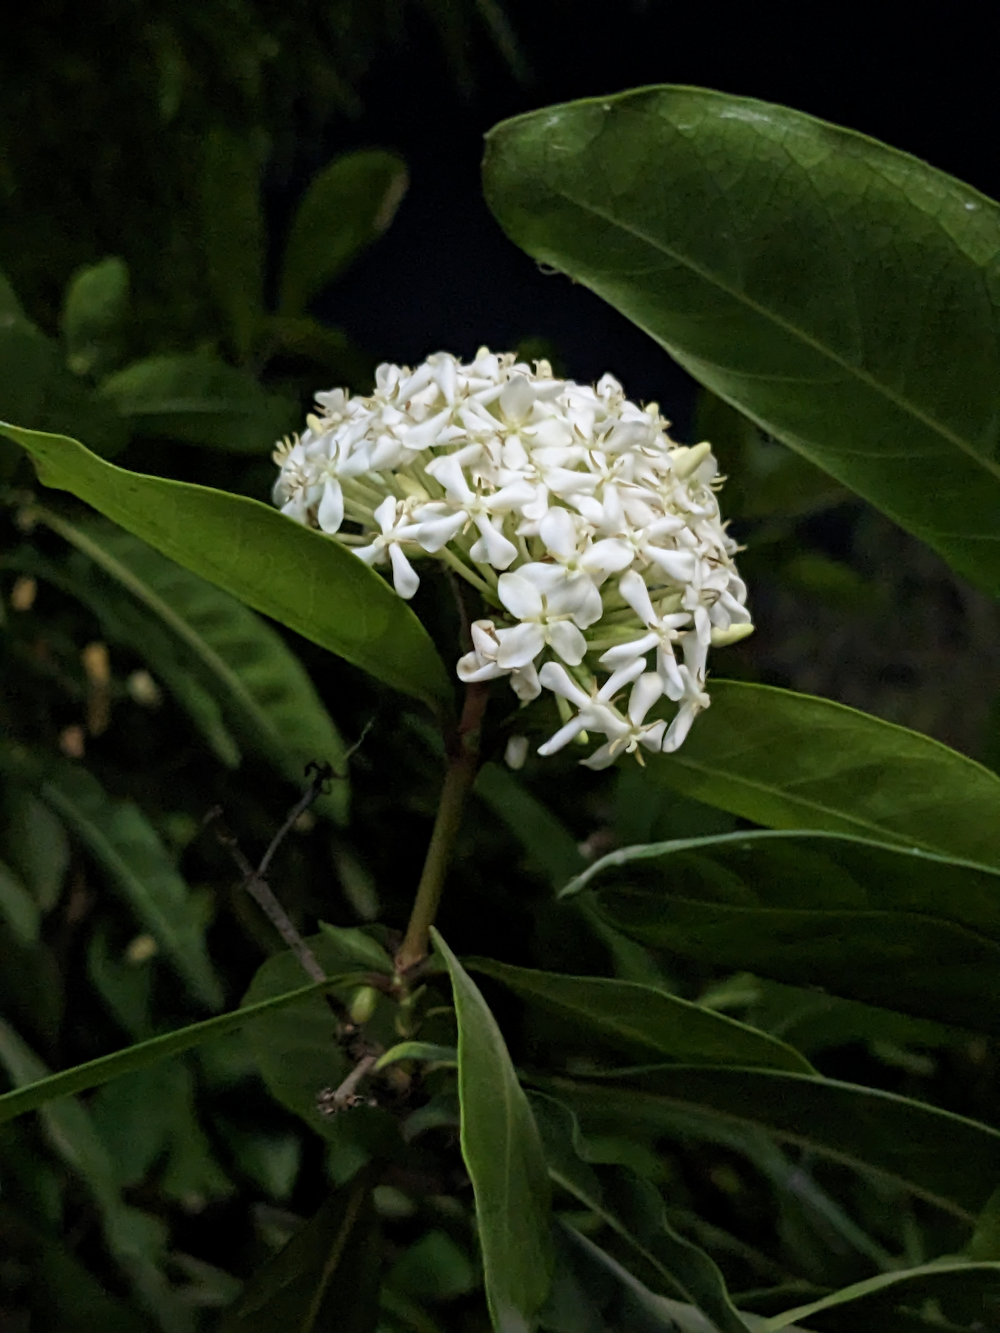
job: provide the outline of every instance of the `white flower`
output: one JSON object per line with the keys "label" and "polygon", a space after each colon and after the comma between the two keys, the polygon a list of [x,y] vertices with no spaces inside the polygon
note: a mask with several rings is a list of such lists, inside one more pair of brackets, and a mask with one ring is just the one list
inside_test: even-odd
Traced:
{"label": "white flower", "polygon": [[[671,441],[657,404],[632,404],[617,380],[607,374],[593,387],[555,378],[548,363],[525,364],[482,347],[470,364],[438,352],[415,369],[381,364],[371,397],[351,398],[343,389],[322,393],[301,437],[278,448],[274,500],[286,515],[349,545],[370,566],[389,562],[399,595],[412,597],[420,581],[410,559],[433,557],[473,586],[485,609],[471,627],[472,649],[457,662],[458,679],[471,683],[507,678],[522,704],[548,690],[556,695],[564,725],[539,750],[549,755],[586,732],[606,740],[584,763],[600,769],[623,753],[678,748],[709,699],[705,684],[709,650],[741,639],[752,630],[744,585],[732,560],[737,548],[718,512],[718,465],[707,442],[688,448]],[[674,717],[645,720],[654,703],[676,704]],[[624,709],[616,700],[625,686],[632,686]]]}

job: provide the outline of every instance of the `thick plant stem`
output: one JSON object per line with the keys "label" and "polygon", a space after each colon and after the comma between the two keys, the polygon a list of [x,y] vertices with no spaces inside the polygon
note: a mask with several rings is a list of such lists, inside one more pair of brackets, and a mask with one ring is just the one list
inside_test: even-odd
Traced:
{"label": "thick plant stem", "polygon": [[404,974],[427,956],[430,928],[435,920],[454,843],[459,830],[466,796],[475,778],[479,756],[479,732],[487,696],[487,687],[483,684],[467,685],[461,721],[449,747],[449,760],[433,830],[405,937],[395,961],[399,974]]}

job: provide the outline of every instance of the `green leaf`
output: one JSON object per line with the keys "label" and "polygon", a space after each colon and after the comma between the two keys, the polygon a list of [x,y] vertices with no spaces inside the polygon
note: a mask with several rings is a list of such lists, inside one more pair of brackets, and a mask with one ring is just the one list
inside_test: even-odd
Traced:
{"label": "green leaf", "polygon": [[458,1029],[458,1055],[462,1154],[474,1188],[479,1238],[483,1257],[485,1290],[495,1330],[534,1328],[539,1310],[548,1295],[554,1259],[549,1218],[550,1188],[540,1138],[528,1101],[518,1082],[503,1037],[479,990],[436,930],[432,931],[435,950],[442,955],[451,976]]}
{"label": "green leaf", "polygon": [[336,1328],[337,1333],[373,1333],[378,1323],[379,1251],[378,1225],[372,1200],[372,1179],[364,1172],[330,1196],[318,1213],[297,1231],[289,1242],[255,1274],[236,1303],[224,1314],[217,1333],[319,1333]]}
{"label": "green leaf", "polygon": [[247,141],[217,125],[204,138],[200,198],[202,242],[212,292],[238,359],[244,363],[252,353],[264,314],[263,287],[265,228],[260,199],[260,169],[257,155]]}
{"label": "green leaf", "polygon": [[375,377],[377,361],[372,355],[358,346],[343,330],[323,324],[309,316],[285,316],[275,315],[269,317],[266,324],[266,332],[282,352],[289,356],[306,359],[323,368],[325,374],[338,384],[348,386],[358,391],[369,392]]}
{"label": "green leaf", "polygon": [[476,958],[464,960],[465,968],[498,979],[526,1001],[539,1003],[587,1030],[596,1032],[626,1051],[648,1057],[652,1052],[681,1062],[769,1067],[811,1073],[809,1062],[790,1046],[749,1026],[650,986],[599,977],[576,977],[521,968],[491,960]]}
{"label": "green leaf", "polygon": [[62,893],[70,860],[70,846],[64,825],[41,800],[28,789],[11,784],[4,793],[0,808],[5,852],[13,867],[29,890],[43,913],[47,913],[55,907]]}
{"label": "green leaf", "polygon": [[[347,1140],[365,1150],[393,1151],[398,1139],[395,1120],[381,1109],[361,1105],[346,1116],[330,1116],[320,1111],[316,1099],[324,1089],[337,1087],[350,1070],[349,1058],[340,1044],[337,1018],[321,995],[304,993],[303,998],[256,1022],[246,1034],[261,1075],[274,1098],[301,1118],[318,1134],[337,1143]],[[358,929],[330,928],[305,940],[328,975],[348,972],[393,975],[393,962],[371,937]],[[297,959],[288,951],[271,956],[257,971],[242,1002],[249,1006],[294,988],[302,973]],[[367,1039],[388,1046],[397,1042],[394,1026],[397,1006],[381,996],[373,1017],[364,1027]],[[355,990],[364,983],[364,975],[357,975],[352,983],[338,984],[332,991],[342,1003],[349,1003]]]}
{"label": "green leaf", "polygon": [[655,1189],[622,1167],[596,1166],[570,1109],[551,1098],[534,1095],[530,1101],[541,1133],[550,1177],[626,1242],[636,1258],[649,1265],[668,1290],[706,1315],[721,1333],[746,1333],[746,1326],[733,1306],[718,1268],[702,1250],[676,1233],[666,1222],[663,1203]]}
{"label": "green leaf", "polygon": [[123,355],[125,327],[129,315],[130,281],[128,267],[123,259],[116,257],[109,257],[96,264],[79,270],[74,276],[67,290],[61,323],[69,370],[78,375],[101,375],[118,363]]}
{"label": "green leaf", "polygon": [[295,217],[286,247],[280,282],[279,310],[282,315],[302,315],[311,299],[336,277],[389,227],[409,183],[405,162],[395,154],[382,150],[366,150],[346,154],[334,159],[312,179]]}
{"label": "green leaf", "polygon": [[78,430],[100,455],[113,456],[127,444],[127,428],[114,412],[90,392],[65,365],[59,344],[45,335],[22,314],[10,289],[4,284],[9,296],[0,295],[0,419],[14,419],[42,431]]}
{"label": "green leaf", "polygon": [[974,1029],[1000,1031],[995,979],[1000,966],[1000,872],[985,867],[951,861],[919,851],[830,834],[757,831],[620,849],[598,860],[564,890],[572,894],[599,877],[601,908],[616,927],[645,944],[715,967],[745,969],[800,985],[820,986],[835,994]]}
{"label": "green leaf", "polygon": [[475,780],[474,791],[509,829],[555,886],[559,887],[571,876],[579,873],[585,862],[574,839],[556,817],[540,802],[508,771],[498,764],[489,762],[482,766]]}
{"label": "green leaf", "polygon": [[674,755],[653,756],[645,771],[654,782],[772,828],[821,830],[901,844],[943,856],[1000,866],[1000,776],[930,738],[830,701],[755,684],[712,681],[712,707],[698,719],[685,745]]}
{"label": "green leaf", "polygon": [[694,1140],[727,1141],[726,1134],[754,1129],[864,1172],[874,1172],[971,1223],[982,1208],[1000,1174],[1000,1132],[970,1119],[894,1094],[831,1079],[772,1070],[663,1066],[621,1071],[604,1079],[533,1078],[533,1083],[571,1105],[586,1128],[591,1115],[610,1113],[617,1122],[653,1124],[665,1132]]}
{"label": "green leaf", "polygon": [[292,1005],[323,991],[347,984],[359,974],[333,975],[325,981],[297,987],[242,1006],[237,1010],[163,1034],[61,1072],[38,1078],[0,1096],[0,1123],[37,1109],[54,1100],[101,1086],[122,1075],[144,1069],[252,1023],[261,1015]]}
{"label": "green leaf", "polygon": [[699,381],[934,547],[959,571],[993,591],[1000,589],[1000,465],[997,454],[1000,395],[1000,351],[995,334],[998,297],[991,278],[1000,231],[1000,210],[990,199],[926,164],[859,134],[782,107],[702,89],[666,86],[539,110],[499,125],[489,135],[484,170],[488,201],[507,232],[527,253],[589,287],[649,333]]}
{"label": "green leaf", "polygon": [[276,510],[251,499],[195,485],[136,474],[103,462],[75,441],[0,423],[0,431],[31,453],[43,484],[69,491],[180,564],[327,649],[360,666],[381,681],[425,701],[438,714],[450,712],[454,693],[450,677],[424,628],[406,603],[377,575],[341,545],[288,519]]}
{"label": "green leaf", "polygon": [[[255,751],[270,759],[289,781],[301,785],[307,762],[328,760],[340,777],[329,796],[322,796],[315,806],[343,822],[348,794],[344,745],[305,671],[279,634],[240,601],[186,570],[129,533],[99,520],[72,523],[46,510],[31,511],[88,558],[83,585],[84,593],[93,580],[91,561],[150,611],[172,640],[182,668],[188,667],[221,707],[226,722]],[[141,639],[132,645],[142,655],[144,646]]]}
{"label": "green leaf", "polygon": [[41,915],[38,904],[14,873],[0,860],[0,914],[7,922],[14,934],[25,944],[32,944],[38,941]]}
{"label": "green leaf", "polygon": [[134,803],[111,798],[89,772],[64,761],[39,764],[19,747],[9,745],[0,750],[0,767],[35,786],[39,795],[73,832],[106,873],[109,885],[115,889],[154,938],[195,997],[208,1008],[218,1008],[222,1001],[221,986],[208,958],[200,915],[190,893],[157,833]]}
{"label": "green leaf", "polygon": [[133,433],[238,453],[266,456],[274,449],[276,442],[296,425],[298,406],[290,399],[265,391],[247,374],[205,353],[155,356],[135,362],[105,379],[100,387],[100,399],[114,407]]}
{"label": "green leaf", "polygon": [[[787,1328],[796,1320],[806,1320],[818,1329],[856,1330],[858,1318],[873,1318],[900,1304],[919,1311],[927,1300],[942,1304],[950,1320],[977,1321],[987,1313],[987,1301],[995,1309],[1000,1297],[1000,1263],[963,1263],[940,1261],[934,1263],[873,1277],[767,1320],[761,1333],[774,1333]],[[816,1315],[843,1313],[841,1318],[816,1320]]]}
{"label": "green leaf", "polygon": [[375,1066],[377,1071],[399,1061],[410,1060],[436,1064],[440,1066],[457,1067],[457,1052],[455,1048],[423,1041],[411,1040],[401,1042],[384,1052],[379,1058]]}

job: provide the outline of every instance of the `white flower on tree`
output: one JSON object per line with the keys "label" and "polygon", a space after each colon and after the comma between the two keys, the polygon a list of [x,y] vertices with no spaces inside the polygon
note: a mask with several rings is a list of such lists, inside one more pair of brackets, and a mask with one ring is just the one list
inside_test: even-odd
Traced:
{"label": "white flower on tree", "polygon": [[469,365],[441,352],[415,369],[382,364],[371,397],[352,398],[341,388],[320,394],[302,436],[279,447],[274,502],[290,517],[344,542],[370,565],[389,563],[396,591],[409,599],[420,584],[415,562],[431,556],[475,587],[486,614],[471,625],[472,649],[457,661],[457,676],[467,683],[506,678],[523,704],[548,691],[556,700],[564,725],[538,749],[545,756],[594,734],[606,739],[583,763],[602,769],[623,753],[676,750],[710,700],[706,687],[708,650],[738,641],[753,629],[730,538],[718,510],[718,466],[708,443],[685,447],[672,441],[656,404],[632,404],[610,374],[591,387],[555,378],[546,362],[531,366],[482,348]]}

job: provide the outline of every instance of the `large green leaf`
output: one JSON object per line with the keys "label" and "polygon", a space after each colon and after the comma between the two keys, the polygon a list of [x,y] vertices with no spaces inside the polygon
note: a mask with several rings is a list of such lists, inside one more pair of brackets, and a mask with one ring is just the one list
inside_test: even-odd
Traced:
{"label": "large green leaf", "polygon": [[313,178],[295,216],[285,252],[280,283],[279,310],[284,316],[303,314],[311,298],[346,268],[350,262],[388,228],[406,191],[408,179],[405,161],[386,150],[365,150],[339,156]]}
{"label": "large green leaf", "polygon": [[427,633],[405,602],[377,575],[340,544],[287,519],[276,510],[249,498],[194,485],[133,473],[104,462],[74,440],[0,423],[0,431],[31,453],[43,484],[69,491],[180,564],[322,646],[346,658],[384,682],[427,702],[438,713],[449,710],[454,696],[449,676]]}
{"label": "large green leaf", "polygon": [[501,1033],[483,997],[437,931],[433,932],[435,951],[443,957],[451,976],[458,1029],[458,1056],[462,1154],[473,1185],[487,1299],[495,1330],[531,1329],[548,1294],[553,1265],[549,1210],[550,1194],[548,1176],[539,1133],[526,1096],[520,1086]]}
{"label": "large green leaf", "polygon": [[601,884],[599,903],[615,926],[644,943],[711,966],[742,969],[945,1022],[1000,1031],[1000,1008],[996,1001],[996,978],[1000,965],[1000,872],[973,864],[953,862],[919,851],[830,834],[757,831],[625,848],[603,857],[567,887],[571,893],[598,879]]}
{"label": "large green leaf", "polygon": [[145,1040],[123,1049],[60,1072],[42,1076],[0,1096],[0,1123],[37,1109],[52,1101],[101,1086],[122,1075],[145,1069],[200,1045],[240,1029],[254,1021],[258,1016],[299,1002],[324,990],[363,980],[363,973],[330,976],[330,980],[297,987],[255,1002],[242,1005],[240,1009]]}
{"label": "large green leaf", "polygon": [[823,830],[891,842],[949,857],[1000,866],[1000,776],[930,738],[827,700],[754,684],[718,681],[711,683],[712,707],[697,721],[686,743],[676,754],[655,756],[645,769],[652,779],[684,794],[766,826],[781,829]]}
{"label": "large green leaf", "polygon": [[539,1003],[587,1031],[596,1032],[619,1048],[648,1058],[653,1053],[683,1062],[767,1067],[804,1072],[812,1070],[807,1060],[790,1046],[747,1025],[653,987],[615,979],[569,976],[517,967],[487,959],[465,959],[465,968],[498,979],[526,1001]]}
{"label": "large green leaf", "polygon": [[571,1110],[553,1099],[534,1095],[530,1100],[541,1133],[550,1177],[626,1242],[636,1257],[652,1268],[667,1291],[696,1307],[711,1319],[721,1333],[745,1333],[745,1327],[731,1302],[722,1277],[714,1262],[695,1245],[678,1235],[667,1223],[662,1200],[652,1186],[620,1166],[601,1166],[595,1163]]}
{"label": "large green leaf", "polygon": [[983,1207],[1000,1175],[1000,1131],[952,1113],[897,1095],[827,1078],[771,1070],[664,1066],[622,1071],[607,1079],[533,1078],[533,1082],[574,1108],[586,1129],[591,1116],[613,1117],[616,1123],[645,1122],[683,1138],[725,1141],[732,1130],[763,1130],[774,1137],[863,1171],[875,1172],[971,1223]]}
{"label": "large green leaf", "polygon": [[[301,784],[307,762],[328,761],[339,775],[329,796],[321,797],[316,806],[342,821],[347,802],[346,763],[343,743],[304,669],[278,633],[238,600],[196,576],[129,533],[99,519],[74,523],[42,509],[38,516],[86,557],[80,583],[84,597],[94,583],[93,563],[149,610],[173,642],[181,671],[187,666],[221,706],[224,718],[250,747],[272,760],[290,781]],[[136,629],[148,630],[148,616],[139,616]],[[142,654],[142,638],[131,645]]]}
{"label": "large green leaf", "polygon": [[960,571],[994,591],[1000,588],[1000,350],[994,265],[1000,234],[998,205],[962,183],[876,141],[783,107],[701,89],[667,86],[543,109],[496,126],[489,137],[484,171],[488,201],[510,236],[529,253],[594,290],[658,340],[697,379],[935,547]]}
{"label": "large green leaf", "polygon": [[374,1333],[378,1321],[379,1253],[377,1220],[372,1200],[372,1178],[366,1171],[330,1196],[314,1217],[304,1224],[281,1250],[259,1269],[235,1304],[224,1314],[218,1333],[324,1333],[335,1328],[338,1333]]}
{"label": "large green leaf", "polygon": [[791,1310],[764,1323],[761,1333],[779,1333],[797,1320],[807,1320],[810,1328],[855,1333],[859,1318],[878,1319],[898,1305],[920,1312],[928,1301],[943,1307],[947,1319],[969,1321],[971,1327],[988,1328],[1000,1311],[1000,1263],[938,1262],[866,1279],[818,1300]]}
{"label": "large green leaf", "polygon": [[213,296],[226,325],[233,350],[242,362],[252,354],[264,313],[263,291],[265,228],[260,199],[260,166],[257,154],[246,140],[217,125],[204,137],[200,191],[202,244]]}
{"label": "large green leaf", "polygon": [[266,391],[246,373],[206,354],[154,356],[134,363],[106,378],[100,388],[101,399],[114,407],[134,433],[240,453],[267,455],[281,437],[295,426],[298,409],[293,401]]}

